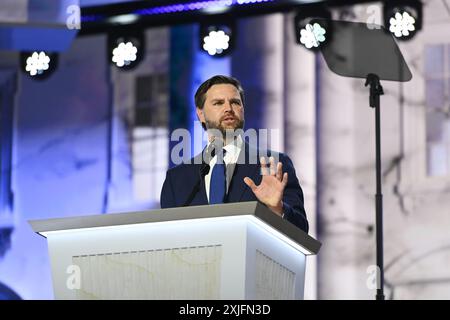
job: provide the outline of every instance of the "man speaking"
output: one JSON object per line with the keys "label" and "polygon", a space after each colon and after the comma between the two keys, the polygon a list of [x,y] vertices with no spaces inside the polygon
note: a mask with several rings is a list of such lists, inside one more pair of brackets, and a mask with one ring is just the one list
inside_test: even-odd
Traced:
{"label": "man speaking", "polygon": [[250,201],[258,201],[264,204],[275,214],[287,220],[308,233],[308,224],[304,207],[303,193],[296,176],[292,162],[287,155],[267,150],[263,151],[270,157],[251,157],[262,152],[257,147],[249,144],[236,132],[241,132],[244,127],[244,92],[239,81],[232,77],[217,75],[202,83],[195,94],[196,111],[199,119],[208,135],[208,144],[202,153],[193,158],[187,163],[183,163],[168,170],[161,192],[161,208]]}

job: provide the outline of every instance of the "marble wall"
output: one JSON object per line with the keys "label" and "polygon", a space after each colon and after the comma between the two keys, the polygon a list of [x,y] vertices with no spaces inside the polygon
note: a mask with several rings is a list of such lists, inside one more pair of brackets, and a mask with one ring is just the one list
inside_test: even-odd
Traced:
{"label": "marble wall", "polygon": [[[160,190],[164,181],[169,151],[168,141],[169,95],[165,79],[169,71],[169,60],[170,32],[169,28],[163,27],[146,30],[144,36],[146,45],[143,60],[134,68],[125,72],[111,65],[110,69],[111,75],[113,114],[112,156],[111,179],[109,190],[108,212],[119,212],[159,207]],[[137,96],[138,80],[147,77],[145,84],[154,102],[150,108],[155,125],[141,125],[136,123],[135,116],[136,110],[139,103]],[[155,81],[152,76],[159,77],[160,81]],[[155,87],[155,82],[160,82],[159,86]]]}
{"label": "marble wall", "polygon": [[106,43],[104,36],[83,39],[75,43],[68,54],[61,55],[59,61],[59,71],[46,81],[34,81],[13,64],[9,66],[17,69],[18,84],[15,96],[12,167],[11,172],[11,188],[14,196],[13,205],[13,230],[10,248],[0,262],[0,281],[8,285],[25,299],[45,299],[53,297],[50,269],[45,238],[36,235],[31,229],[27,221],[35,219],[99,213],[103,212],[104,197],[107,192],[107,150],[104,146],[108,135],[109,86],[107,79],[109,75],[104,55]]}
{"label": "marble wall", "polygon": [[[135,106],[136,78],[143,75],[167,73],[168,65],[168,28],[147,31],[148,44],[146,58],[137,70],[119,74],[109,63],[107,56],[107,38],[104,34],[78,38],[68,51],[60,54],[58,68],[54,74],[45,81],[35,81],[19,70],[17,53],[14,57],[0,52],[2,59],[1,72],[14,70],[17,77],[17,91],[9,94],[15,97],[14,114],[13,149],[11,173],[11,188],[14,196],[12,212],[0,212],[0,227],[4,227],[4,221],[8,220],[8,227],[13,227],[11,246],[0,260],[0,283],[6,284],[25,299],[52,299],[53,293],[46,239],[32,232],[28,220],[71,216],[133,211],[158,207],[160,190],[167,166],[167,128],[158,128],[142,137],[129,119],[130,112]],[[165,107],[168,99],[166,92]],[[156,148],[159,152],[151,153]],[[155,162],[153,156],[160,160]]]}

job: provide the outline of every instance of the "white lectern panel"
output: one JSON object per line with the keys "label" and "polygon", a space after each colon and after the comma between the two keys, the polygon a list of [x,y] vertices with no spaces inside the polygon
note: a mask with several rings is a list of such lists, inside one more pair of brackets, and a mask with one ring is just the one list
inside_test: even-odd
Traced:
{"label": "white lectern panel", "polygon": [[[132,225],[116,227],[105,227],[51,232],[47,233],[52,266],[55,295],[56,299],[283,299],[302,298],[302,290],[292,290],[297,284],[295,274],[304,272],[304,256],[288,244],[281,242],[267,230],[258,226],[258,220],[250,216],[211,218],[170,222]],[[276,284],[271,292],[267,288],[267,283]],[[259,258],[257,263],[257,251],[264,255],[264,259]],[[275,270],[272,265],[277,265],[279,270]],[[268,266],[272,266],[267,270],[263,269]],[[267,282],[267,277],[273,280]]]}
{"label": "white lectern panel", "polygon": [[303,299],[306,254],[317,254],[321,244],[299,229],[274,214],[265,206],[256,202],[245,202],[216,205],[165,209],[143,212],[77,217],[31,221],[34,230],[47,238],[51,263],[55,298],[60,299]]}

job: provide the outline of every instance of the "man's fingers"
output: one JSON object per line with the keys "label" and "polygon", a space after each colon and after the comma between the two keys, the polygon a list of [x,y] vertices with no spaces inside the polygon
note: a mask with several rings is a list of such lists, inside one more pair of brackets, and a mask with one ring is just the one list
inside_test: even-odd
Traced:
{"label": "man's fingers", "polygon": [[282,181],[283,175],[282,168],[282,164],[283,163],[279,162],[278,161],[277,168],[276,176],[279,181]]}
{"label": "man's fingers", "polygon": [[288,174],[286,171],[283,175],[282,184],[283,182],[283,187],[285,187],[287,185],[288,181]]}
{"label": "man's fingers", "polygon": [[244,178],[244,183],[251,188],[252,191],[255,191],[257,187],[251,178],[247,177]]}
{"label": "man's fingers", "polygon": [[269,159],[270,165],[270,175],[271,175],[275,176],[276,174],[276,169],[274,157],[271,156]]}
{"label": "man's fingers", "polygon": [[261,167],[261,175],[269,175],[269,168],[267,168],[267,163],[265,157],[261,157],[260,159]]}

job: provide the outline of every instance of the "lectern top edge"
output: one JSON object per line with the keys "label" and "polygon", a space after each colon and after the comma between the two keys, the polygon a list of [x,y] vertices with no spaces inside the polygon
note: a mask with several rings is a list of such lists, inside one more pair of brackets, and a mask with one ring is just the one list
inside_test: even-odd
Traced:
{"label": "lectern top edge", "polygon": [[231,217],[245,216],[252,215],[283,234],[300,245],[313,254],[316,254],[320,250],[321,243],[310,236],[302,230],[285,220],[275,215],[264,205],[256,201],[251,202],[229,203],[225,204],[196,206],[152,210],[146,211],[123,213],[115,213],[99,215],[81,216],[29,221],[33,231],[41,235],[48,232],[92,228],[118,226],[148,223],[164,222],[208,218]]}

